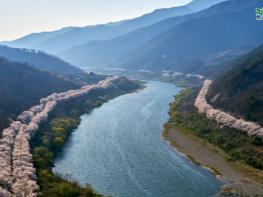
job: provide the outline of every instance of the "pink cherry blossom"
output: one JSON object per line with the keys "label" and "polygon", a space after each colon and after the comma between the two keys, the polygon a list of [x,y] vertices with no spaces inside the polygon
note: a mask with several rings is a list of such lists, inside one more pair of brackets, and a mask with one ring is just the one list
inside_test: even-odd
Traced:
{"label": "pink cherry blossom", "polygon": [[199,92],[199,93],[195,101],[195,105],[197,108],[199,113],[201,114],[205,114],[208,119],[212,119],[216,121],[218,124],[236,129],[246,133],[250,136],[256,136],[262,139],[263,139],[263,128],[259,125],[257,123],[246,121],[242,119],[238,119],[231,115],[226,113],[222,110],[213,108],[206,100],[206,96],[210,86],[211,86],[212,82],[211,80],[205,80],[203,86]]}

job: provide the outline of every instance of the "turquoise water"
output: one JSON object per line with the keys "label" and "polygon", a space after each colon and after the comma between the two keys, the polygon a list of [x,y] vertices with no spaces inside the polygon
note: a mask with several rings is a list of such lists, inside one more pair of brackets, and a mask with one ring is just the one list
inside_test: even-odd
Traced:
{"label": "turquoise water", "polygon": [[162,126],[167,121],[169,104],[180,90],[176,85],[159,82],[148,82],[145,89],[136,93],[129,94],[121,96],[110,101],[99,108],[95,109],[92,113],[81,116],[82,122],[72,135],[61,156],[55,163],[54,171],[62,175],[66,175],[84,185],[88,183],[96,190],[101,193],[107,195],[111,195],[115,197],[204,197],[211,196],[216,193],[221,184],[209,171],[194,165],[169,146],[161,137]]}

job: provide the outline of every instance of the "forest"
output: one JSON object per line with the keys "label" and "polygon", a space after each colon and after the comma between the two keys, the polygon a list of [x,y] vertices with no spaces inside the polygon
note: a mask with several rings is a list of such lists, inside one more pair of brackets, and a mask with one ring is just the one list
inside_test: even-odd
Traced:
{"label": "forest", "polygon": [[196,89],[186,89],[176,96],[175,101],[171,104],[169,113],[171,122],[175,123],[178,128],[185,132],[190,133],[204,139],[225,151],[229,157],[228,159],[232,161],[240,161],[253,167],[259,169],[263,169],[263,156],[262,152],[263,144],[261,139],[256,137],[250,137],[246,134],[234,129],[227,127],[223,127],[218,124],[215,120],[211,120],[207,119],[205,115],[199,114],[197,109],[194,105],[195,99],[199,90],[200,89],[194,88]]}

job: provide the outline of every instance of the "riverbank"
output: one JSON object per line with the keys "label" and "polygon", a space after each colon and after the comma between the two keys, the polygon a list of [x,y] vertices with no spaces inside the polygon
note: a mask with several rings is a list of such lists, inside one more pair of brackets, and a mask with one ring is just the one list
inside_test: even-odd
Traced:
{"label": "riverbank", "polygon": [[[194,95],[193,91],[187,90],[177,96],[170,109],[170,121],[164,126],[163,137],[178,151],[186,155],[189,160],[198,165],[200,165],[211,170],[224,184],[220,191],[219,196],[263,196],[263,171],[252,166],[261,166],[255,164],[260,164],[260,154],[262,149],[261,145],[256,146],[254,141],[245,135],[229,129],[225,127],[219,127],[212,121],[207,121],[206,118],[199,115],[193,105]],[[252,158],[247,161],[254,159],[254,155],[259,155],[257,163],[251,163],[241,159],[250,156]],[[245,152],[244,149],[248,147],[249,153]]]}
{"label": "riverbank", "polygon": [[167,120],[169,107],[168,105],[173,99],[173,95],[177,94],[181,89],[172,84],[155,81],[148,81],[144,90],[136,93],[127,94],[111,100],[95,110],[91,113],[81,117],[81,123],[76,130],[71,136],[68,143],[63,150],[63,156],[56,159],[53,172],[65,175],[70,174],[72,179],[83,185],[90,183],[93,188],[105,195],[132,197],[173,197],[177,196],[200,197],[211,196],[219,190],[220,183],[212,174],[201,168],[195,166],[176,153],[171,152],[170,147],[163,143],[160,139],[160,129]]}
{"label": "riverbank", "polygon": [[163,137],[168,141],[170,145],[176,148],[176,150],[184,154],[190,160],[194,163],[198,165],[202,166],[212,171],[218,179],[225,183],[219,192],[223,195],[229,193],[234,194],[238,194],[242,196],[257,196],[263,195],[262,191],[263,183],[263,172],[244,165],[238,162],[233,162],[227,161],[227,155],[221,150],[215,147],[209,143],[204,140],[190,134],[186,134],[174,125],[167,123],[163,132]]}
{"label": "riverbank", "polygon": [[80,116],[85,113],[89,113],[95,108],[100,106],[111,99],[124,94],[130,93],[142,88],[141,83],[124,79],[124,78],[114,82],[114,85],[103,90],[97,89],[92,90],[90,93],[74,99],[61,103],[51,112],[47,121],[41,125],[38,131],[30,143],[31,151],[33,156],[33,160],[36,170],[41,193],[40,196],[50,196],[54,197],[65,196],[78,196],[101,197],[103,196],[96,192],[89,186],[82,187],[77,183],[70,180],[71,176],[62,176],[54,174],[52,171],[54,164],[54,159],[59,156],[64,146],[67,142],[71,134],[77,127],[80,123]]}

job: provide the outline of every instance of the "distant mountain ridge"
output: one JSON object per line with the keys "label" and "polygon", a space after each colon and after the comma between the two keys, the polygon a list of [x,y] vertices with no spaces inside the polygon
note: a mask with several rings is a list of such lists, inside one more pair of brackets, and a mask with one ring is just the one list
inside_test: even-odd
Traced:
{"label": "distant mountain ridge", "polygon": [[158,9],[151,13],[138,17],[138,18],[100,25],[83,27],[74,27],[64,28],[60,30],[52,32],[47,32],[28,35],[13,41],[4,42],[4,44],[14,47],[32,48],[45,51],[51,53],[55,54],[78,45],[87,43],[91,41],[100,40],[106,40],[114,38],[134,30],[140,28],[150,25],[165,19],[171,17],[188,14],[208,7],[214,4],[224,0],[195,0],[185,6],[181,6],[172,8]]}
{"label": "distant mountain ridge", "polygon": [[204,9],[208,8],[213,5],[217,4],[221,2],[228,1],[226,0],[208,0],[210,1],[206,0],[194,0],[187,5],[187,6],[193,10],[198,11],[200,11]]}
{"label": "distant mountain ridge", "polygon": [[[108,65],[118,65],[123,55],[126,60],[126,55],[134,50],[138,50],[143,49],[144,45],[155,37],[163,33],[167,33],[174,27],[178,25],[191,20],[195,18],[207,17],[224,11],[222,10],[211,8],[201,11],[200,12],[176,17],[171,17],[156,23],[152,25],[137,29],[128,33],[113,39],[107,40],[89,42],[86,44],[74,47],[66,50],[58,54],[59,57],[76,65],[83,66],[92,66],[92,67]],[[186,5],[188,7],[197,6],[200,2],[202,6],[198,6],[203,8],[209,7],[204,5],[210,2],[210,4],[215,3],[221,1],[206,1],[198,0]]]}
{"label": "distant mountain ridge", "polygon": [[49,55],[43,52],[32,50],[23,49],[11,48],[6,46],[0,45],[0,57],[3,57],[11,61],[26,63],[37,68],[37,69],[44,70],[49,71],[47,72],[52,72],[60,74],[73,74],[81,73],[85,72],[76,67],[75,67],[68,63],[52,55]]}
{"label": "distant mountain ridge", "polygon": [[[10,46],[17,47],[31,48],[45,51],[51,53],[55,54],[59,52],[75,46],[77,45],[84,44],[90,41],[99,40],[105,40],[110,39],[129,32],[135,29],[145,26],[150,25],[163,19],[169,17],[176,15],[186,14],[192,12],[191,8],[185,7],[175,7],[177,8],[163,9],[157,10],[153,12],[134,19],[117,22],[108,24],[104,24],[82,27],[72,27],[69,29],[65,28],[54,32],[44,33],[40,33],[26,36],[13,41],[3,43]],[[37,34],[37,39],[33,38]],[[31,39],[33,39],[33,43]]]}
{"label": "distant mountain ridge", "polygon": [[263,24],[255,19],[255,7],[263,6],[263,2],[260,0],[231,0],[216,5],[204,11],[205,12],[213,12],[216,14],[202,17],[198,17],[180,24],[157,36],[144,45],[119,59],[117,66],[133,69],[164,70],[167,69],[176,69],[187,72],[189,63],[194,60],[207,57],[216,53],[222,52],[226,50],[232,50],[237,48],[257,45],[263,41]]}
{"label": "distant mountain ridge", "polygon": [[5,45],[9,45],[12,47],[19,47],[23,48],[34,49],[34,46],[51,38],[52,37],[65,33],[73,29],[73,27],[67,27],[55,31],[49,32],[32,33],[17,39],[13,41],[3,41],[2,44]]}

